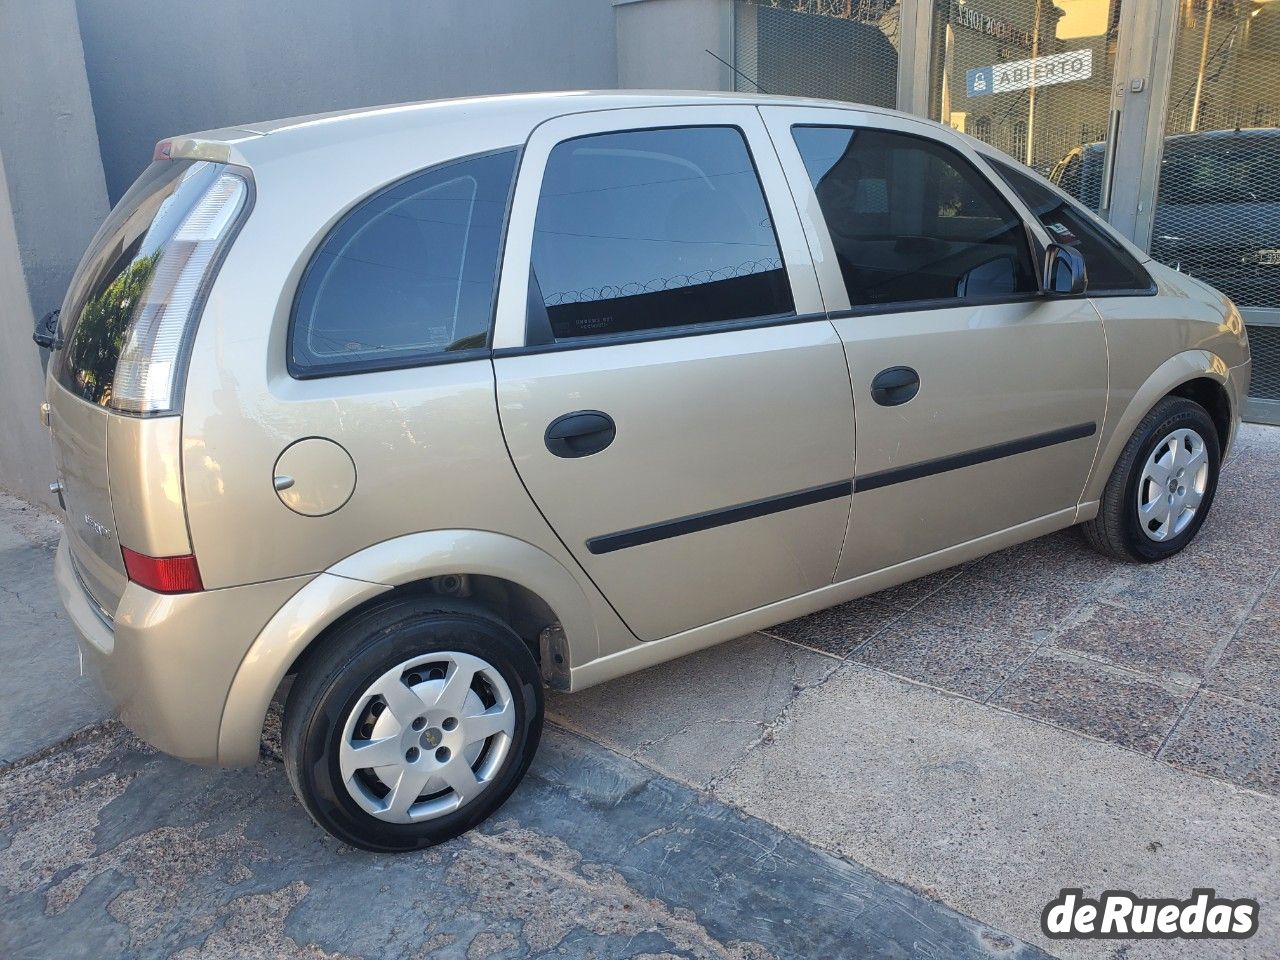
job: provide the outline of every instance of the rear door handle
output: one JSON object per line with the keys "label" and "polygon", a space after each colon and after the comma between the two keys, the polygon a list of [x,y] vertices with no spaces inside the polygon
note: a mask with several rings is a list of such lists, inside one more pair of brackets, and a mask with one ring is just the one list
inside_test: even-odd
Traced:
{"label": "rear door handle", "polygon": [[600,452],[612,443],[616,435],[616,426],[610,415],[597,411],[576,411],[561,416],[552,421],[545,431],[544,442],[549,452],[560,458],[580,458]]}
{"label": "rear door handle", "polygon": [[894,366],[886,369],[877,374],[871,383],[871,397],[878,405],[893,406],[904,404],[916,396],[920,388],[920,380],[917,371],[907,366]]}

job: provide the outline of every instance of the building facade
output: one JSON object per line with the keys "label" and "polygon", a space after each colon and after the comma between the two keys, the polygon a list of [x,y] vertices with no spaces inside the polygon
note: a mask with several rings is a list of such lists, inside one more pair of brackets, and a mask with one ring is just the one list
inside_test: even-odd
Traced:
{"label": "building facade", "polygon": [[175,133],[373,104],[489,93],[614,87],[740,90],[831,98],[898,108],[947,123],[994,145],[1052,178],[1153,254],[1222,288],[1242,306],[1254,346],[1254,384],[1248,417],[1280,423],[1280,0],[471,0],[459,5],[437,0],[281,0],[270,5],[241,0],[8,0],[0,9],[0,268],[0,336],[0,488],[46,503],[53,470],[47,437],[37,418],[44,360],[28,337],[35,319],[57,307],[80,254],[106,212],[150,159],[154,142]]}

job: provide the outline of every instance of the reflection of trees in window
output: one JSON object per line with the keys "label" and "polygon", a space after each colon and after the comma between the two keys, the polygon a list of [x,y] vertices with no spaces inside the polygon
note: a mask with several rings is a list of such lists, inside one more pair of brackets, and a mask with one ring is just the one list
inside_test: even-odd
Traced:
{"label": "reflection of trees in window", "polygon": [[149,281],[160,259],[161,251],[157,250],[154,254],[136,259],[96,296],[87,301],[77,322],[68,360],[69,367],[74,373],[75,385],[81,397],[103,406],[109,405],[116,363],[121,352],[131,316],[146,290]]}

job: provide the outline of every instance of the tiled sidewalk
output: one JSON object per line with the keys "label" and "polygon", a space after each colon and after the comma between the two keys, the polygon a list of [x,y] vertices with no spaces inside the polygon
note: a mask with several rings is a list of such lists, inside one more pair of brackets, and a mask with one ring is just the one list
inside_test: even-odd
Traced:
{"label": "tiled sidewalk", "polygon": [[1211,515],[1196,541],[1178,557],[1152,566],[1122,565],[1093,553],[1073,530],[1024,544],[968,564],[766,631],[775,637],[1098,738],[1251,788],[1280,794],[1280,429],[1245,426],[1226,466]]}

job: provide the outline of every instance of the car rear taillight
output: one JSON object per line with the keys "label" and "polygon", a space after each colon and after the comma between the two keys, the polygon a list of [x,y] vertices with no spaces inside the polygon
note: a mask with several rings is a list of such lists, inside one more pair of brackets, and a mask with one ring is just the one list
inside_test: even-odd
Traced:
{"label": "car rear taillight", "polygon": [[202,181],[207,183],[193,199],[190,190],[178,189],[164,204],[189,206],[166,211],[162,205],[150,232],[173,231],[167,236],[147,236],[142,248],[155,251],[134,264],[139,289],[115,371],[110,398],[111,408],[130,413],[149,414],[173,412],[178,401],[186,354],[207,288],[249,198],[249,184],[244,177],[211,163],[197,163],[183,178],[198,190]]}
{"label": "car rear taillight", "polygon": [[201,592],[203,587],[195,556],[190,555],[155,558],[121,547],[127,574],[130,580],[154,592],[171,594],[180,593]]}

